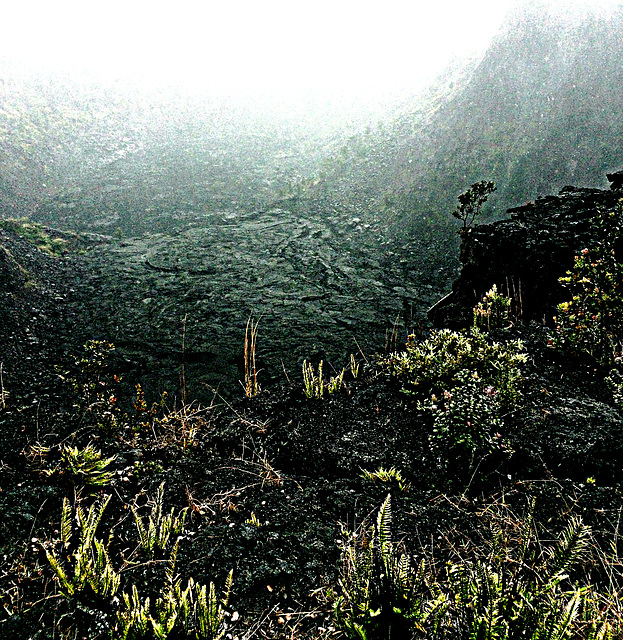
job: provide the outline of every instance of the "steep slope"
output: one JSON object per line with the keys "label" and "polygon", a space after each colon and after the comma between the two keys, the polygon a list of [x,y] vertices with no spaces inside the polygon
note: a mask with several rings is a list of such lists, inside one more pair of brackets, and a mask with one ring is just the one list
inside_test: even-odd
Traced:
{"label": "steep slope", "polygon": [[352,192],[373,194],[377,207],[380,201],[402,226],[415,223],[423,217],[443,215],[454,208],[456,195],[479,179],[494,179],[499,189],[491,203],[494,211],[501,212],[506,208],[573,184],[579,187],[605,187],[604,173],[620,169],[623,162],[623,97],[619,90],[623,80],[623,45],[619,37],[623,26],[623,10],[578,10],[567,16],[545,4],[515,12],[508,20],[481,59],[448,71],[425,93],[404,106],[391,125],[353,141],[341,154],[348,159],[326,177],[325,186],[343,191],[348,183]]}

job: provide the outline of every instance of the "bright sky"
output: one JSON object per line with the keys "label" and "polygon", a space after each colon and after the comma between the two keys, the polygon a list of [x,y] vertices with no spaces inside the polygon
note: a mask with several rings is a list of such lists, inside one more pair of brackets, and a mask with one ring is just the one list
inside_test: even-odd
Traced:
{"label": "bright sky", "polygon": [[215,84],[220,87],[323,86],[345,89],[363,87],[384,88],[406,78],[426,77],[432,67],[439,68],[453,53],[467,50],[495,31],[512,0],[442,0],[422,2],[417,0],[312,0],[110,0],[4,0],[13,6],[3,8],[0,53],[64,70],[80,68],[110,77],[136,75],[146,78],[175,78],[183,82]]}
{"label": "bright sky", "polygon": [[302,88],[359,93],[386,91],[407,85],[418,86],[452,58],[483,46],[495,32],[514,0],[315,0],[308,2],[301,0],[3,0],[12,5],[3,7],[0,58],[8,54],[25,62],[65,70],[79,69],[111,79],[119,77],[207,86],[222,90],[276,90]]}

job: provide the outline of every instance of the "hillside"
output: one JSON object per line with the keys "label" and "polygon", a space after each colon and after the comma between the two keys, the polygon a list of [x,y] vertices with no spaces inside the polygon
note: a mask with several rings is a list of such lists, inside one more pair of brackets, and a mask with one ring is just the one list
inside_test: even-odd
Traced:
{"label": "hillside", "polygon": [[[488,596],[479,589],[483,572],[502,586],[494,602],[501,608],[516,588],[534,604],[513,616],[500,614],[518,633],[568,620],[566,637],[592,638],[589,624],[600,624],[613,638],[621,636],[623,619],[616,595],[623,579],[618,562],[608,553],[618,553],[623,450],[620,384],[615,393],[603,378],[617,371],[562,344],[553,347],[554,334],[543,324],[515,321],[464,333],[427,332],[379,358],[362,353],[321,377],[319,361],[288,381],[254,393],[252,361],[249,397],[225,399],[214,393],[210,405],[165,395],[153,405],[116,375],[129,364],[105,340],[79,346],[86,304],[109,305],[112,323],[123,318],[108,297],[96,302],[80,295],[80,281],[88,277],[84,256],[71,253],[71,239],[40,227],[29,233],[17,223],[4,225],[0,286],[15,311],[29,309],[10,340],[19,349],[4,352],[0,415],[4,435],[1,453],[0,595],[3,607],[0,628],[5,638],[49,638],[72,634],[100,640],[128,631],[130,638],[150,638],[166,623],[162,638],[215,638],[220,631],[239,638],[355,638],[354,620],[380,640],[393,637],[467,638],[487,609]],[[563,233],[602,204],[622,227],[615,192],[578,191],[569,199],[584,206],[556,216],[555,199],[547,201],[549,226]],[[214,632],[201,632],[200,596],[186,590],[189,579],[222,592],[231,568],[234,581],[225,605],[214,599]],[[402,567],[388,586],[382,565],[364,563],[381,552]],[[491,228],[476,227],[463,241],[486,237]],[[370,597],[356,587],[362,575],[371,581]],[[48,255],[49,246],[62,247],[65,258]],[[587,245],[600,244],[597,232],[586,236]],[[521,224],[541,224],[524,213]],[[433,605],[443,593],[448,607]],[[573,264],[559,264],[561,276]],[[468,583],[474,596],[462,598]],[[579,604],[569,619],[570,602]]]}
{"label": "hillside", "polygon": [[[513,15],[483,56],[448,69],[435,84],[367,128],[310,112],[302,124],[272,103],[246,104],[118,84],[98,85],[87,78],[20,76],[19,70],[4,70],[0,110],[0,597],[0,638],[11,640],[474,640],[618,640],[623,638],[623,540],[623,171],[622,44],[623,11],[556,14],[545,3]],[[458,193],[485,177],[498,183],[481,224],[466,224],[457,235],[451,215]]]}
{"label": "hillside", "polygon": [[620,35],[623,24],[623,13],[616,9],[564,11],[546,3],[537,3],[513,13],[482,57],[447,70],[429,90],[403,105],[399,113],[365,136],[357,136],[332,156],[334,165],[328,167],[323,187],[353,193],[353,197],[366,197],[378,205],[385,205],[385,212],[399,228],[418,223],[422,218],[437,219],[453,208],[454,196],[481,178],[494,179],[499,189],[491,203],[493,213],[501,215],[506,208],[543,196],[568,184],[580,187],[604,187],[604,173],[621,168],[623,129],[623,102],[618,88],[622,83],[623,51]]}

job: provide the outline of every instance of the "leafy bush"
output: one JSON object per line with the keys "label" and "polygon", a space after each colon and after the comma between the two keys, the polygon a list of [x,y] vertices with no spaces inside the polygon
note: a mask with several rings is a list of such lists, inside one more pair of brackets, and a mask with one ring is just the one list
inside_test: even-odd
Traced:
{"label": "leafy bush", "polygon": [[510,322],[511,298],[497,292],[497,286],[494,284],[490,290],[486,293],[481,302],[478,303],[474,309],[474,326],[484,331],[499,328],[503,328],[508,326]]}
{"label": "leafy bush", "polygon": [[477,378],[484,387],[491,386],[499,392],[500,402],[505,405],[514,404],[519,394],[519,384],[522,378],[519,366],[527,360],[523,352],[523,343],[519,340],[502,343],[487,341],[486,335],[477,328],[473,328],[468,332],[457,332],[446,329],[433,331],[428,339],[418,343],[416,336],[409,336],[405,351],[392,354],[382,361],[391,375],[401,380],[404,392],[418,397],[443,394],[446,390],[451,390],[462,382],[459,378],[459,373],[477,374]]}
{"label": "leafy bush", "polygon": [[519,397],[519,387],[522,377],[519,366],[526,361],[522,341],[491,342],[476,326],[468,332],[441,330],[432,332],[429,338],[421,342],[410,336],[404,352],[392,354],[382,362],[390,374],[401,380],[403,391],[416,399],[420,408],[431,413],[433,417],[433,429],[430,439],[435,448],[447,451],[457,447],[468,452],[472,461],[477,452],[486,453],[494,449],[510,449],[501,436],[502,415],[517,404]]}
{"label": "leafy bush", "polygon": [[555,342],[558,346],[575,353],[586,352],[604,365],[611,366],[620,364],[623,354],[623,263],[616,249],[623,236],[623,199],[615,211],[598,211],[592,220],[599,234],[596,246],[584,249],[575,257],[573,270],[568,271],[559,281],[571,291],[572,299],[559,305],[556,319]]}
{"label": "leafy bush", "polygon": [[114,386],[121,380],[108,372],[110,356],[115,349],[113,344],[105,341],[91,340],[85,343],[83,355],[74,361],[79,370],[78,376],[72,376],[66,372],[59,372],[60,378],[72,386],[75,398],[74,406],[81,414],[82,419],[90,425],[95,426],[107,435],[111,435],[119,430],[122,416],[117,403],[117,394]]}
{"label": "leafy bush", "polygon": [[494,450],[505,450],[508,454],[512,451],[500,433],[503,427],[499,397],[499,392],[491,386],[483,387],[477,375],[460,372],[457,377],[460,384],[450,392],[446,390],[443,394],[444,402],[428,406],[420,405],[430,410],[434,418],[433,430],[430,439],[433,448],[447,451],[451,449],[464,449],[470,454],[470,467],[476,453],[487,453]]}

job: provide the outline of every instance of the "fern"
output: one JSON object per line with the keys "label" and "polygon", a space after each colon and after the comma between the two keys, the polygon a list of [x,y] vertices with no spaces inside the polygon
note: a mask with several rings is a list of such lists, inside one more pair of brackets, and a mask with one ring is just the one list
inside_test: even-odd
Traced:
{"label": "fern", "polygon": [[83,449],[66,446],[62,448],[61,454],[63,462],[67,471],[71,476],[74,484],[81,485],[104,486],[110,482],[114,476],[114,472],[104,470],[116,459],[116,455],[105,459],[101,459],[101,451],[96,450],[92,443]]}
{"label": "fern", "polygon": [[391,538],[391,495],[388,495],[378,511],[375,526],[361,530],[360,536],[343,531],[348,537],[342,553],[343,566],[338,584],[342,594],[333,595],[333,609],[336,626],[351,639],[401,637],[409,628],[418,629],[424,624],[435,625],[437,617],[445,612],[445,597],[436,593],[436,602],[428,603],[422,595],[426,588],[427,564],[423,561],[414,569],[407,554],[398,551]]}
{"label": "fern", "polygon": [[70,541],[72,532],[71,519],[71,508],[68,500],[64,496],[61,517],[61,525],[60,529],[61,533],[61,540],[64,544],[66,549]]}
{"label": "fern", "polygon": [[119,575],[113,568],[103,543],[95,538],[93,543],[95,550],[95,561],[93,565],[89,567],[87,574],[88,581],[95,593],[105,597],[111,597],[115,595],[119,588],[121,579]]}
{"label": "fern", "polygon": [[382,467],[380,467],[376,472],[370,472],[364,469],[361,469],[362,472],[361,477],[373,481],[380,481],[384,483],[396,482],[400,491],[406,491],[411,487],[410,483],[406,483],[403,478],[401,472],[392,467],[388,470]]}
{"label": "fern", "polygon": [[46,549],[45,553],[49,563],[56,575],[59,583],[59,587],[61,592],[65,597],[69,597],[73,596],[75,591],[73,581],[70,581],[67,575],[59,563],[54,552]]}
{"label": "fern", "polygon": [[178,515],[174,517],[174,509],[172,508],[170,513],[163,517],[162,513],[162,509],[164,494],[164,482],[158,488],[151,512],[147,519],[147,527],[134,506],[131,509],[137,529],[140,545],[145,552],[151,557],[156,549],[163,551],[167,545],[170,538],[171,534],[178,535],[183,530],[187,513],[187,509],[182,509]]}
{"label": "fern", "polygon": [[391,558],[392,549],[390,528],[391,522],[391,494],[388,495],[378,512],[376,531],[378,539],[378,547],[382,558],[383,564],[386,568]]}
{"label": "fern", "polygon": [[553,627],[551,635],[546,640],[564,640],[570,636],[571,632],[571,627],[577,616],[582,600],[582,590],[576,590],[560,615]]}
{"label": "fern", "polygon": [[89,509],[87,516],[79,504],[76,507],[76,515],[80,529],[81,537],[81,548],[89,548],[92,542],[98,525],[111,496],[110,495],[95,503]]}
{"label": "fern", "polygon": [[[78,539],[76,549],[63,554],[65,560],[61,561],[52,547],[45,546],[46,556],[57,582],[60,593],[68,599],[78,599],[81,607],[87,603],[93,608],[103,608],[104,613],[115,612],[114,628],[109,629],[111,637],[122,640],[133,640],[145,637],[164,640],[173,636],[211,640],[219,640],[226,633],[225,612],[229,600],[233,577],[232,571],[227,578],[224,592],[220,600],[216,595],[215,585],[211,582],[208,590],[190,579],[186,588],[182,590],[180,579],[176,578],[175,569],[180,540],[176,538],[166,563],[153,563],[155,567],[164,567],[163,583],[158,592],[155,586],[156,597],[142,599],[136,584],[132,584],[129,591],[121,591],[122,576],[114,567],[105,544],[96,537],[96,532],[110,498],[108,496],[91,505],[87,511],[79,503],[75,505],[75,515],[78,526]],[[164,516],[162,508],[164,494],[162,484],[158,489],[147,524],[133,508],[137,531],[139,546],[149,554],[168,545],[172,534],[178,535],[183,531],[186,509],[175,516],[173,510]],[[71,536],[72,509],[65,499],[61,514],[61,542],[67,551]]]}
{"label": "fern", "polygon": [[558,543],[551,552],[550,556],[551,558],[548,567],[548,576],[547,583],[552,583],[563,578],[577,562],[579,562],[588,550],[589,546],[591,533],[589,528],[583,524],[580,517],[572,517],[568,525],[561,535]]}
{"label": "fern", "polygon": [[200,638],[204,640],[218,640],[224,636],[226,629],[223,624],[225,613],[225,608],[228,604],[230,595],[233,578],[233,571],[230,571],[227,577],[223,596],[220,601],[217,599],[215,585],[211,582],[208,589],[204,586],[196,585],[197,603],[197,614],[199,625]]}

